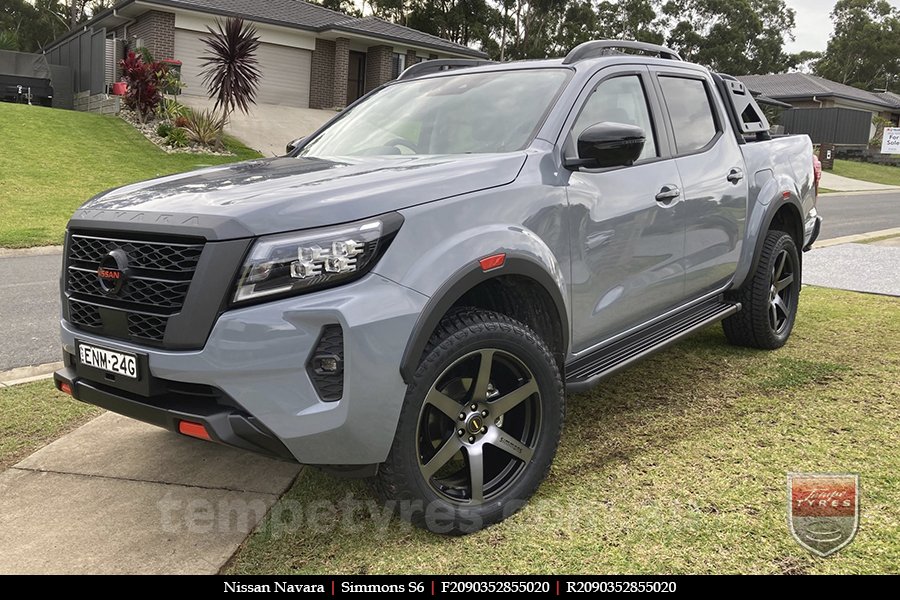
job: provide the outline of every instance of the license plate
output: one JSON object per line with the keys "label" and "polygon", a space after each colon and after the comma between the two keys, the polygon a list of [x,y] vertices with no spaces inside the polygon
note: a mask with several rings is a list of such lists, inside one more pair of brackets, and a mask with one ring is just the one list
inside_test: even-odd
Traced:
{"label": "license plate", "polygon": [[135,355],[110,350],[86,344],[80,343],[78,347],[78,357],[81,364],[115,374],[134,379],[138,377],[137,359]]}

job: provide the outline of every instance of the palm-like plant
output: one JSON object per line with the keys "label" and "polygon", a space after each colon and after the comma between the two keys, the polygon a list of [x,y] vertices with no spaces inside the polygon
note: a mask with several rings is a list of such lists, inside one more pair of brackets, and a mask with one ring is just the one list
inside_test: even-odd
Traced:
{"label": "palm-like plant", "polygon": [[202,75],[208,91],[210,99],[215,99],[214,111],[223,108],[225,120],[237,108],[246,114],[251,104],[255,104],[255,99],[261,76],[256,55],[260,43],[255,26],[246,24],[239,18],[228,18],[224,24],[216,20],[216,31],[207,26],[210,36],[201,38],[208,51],[201,57],[204,61]]}

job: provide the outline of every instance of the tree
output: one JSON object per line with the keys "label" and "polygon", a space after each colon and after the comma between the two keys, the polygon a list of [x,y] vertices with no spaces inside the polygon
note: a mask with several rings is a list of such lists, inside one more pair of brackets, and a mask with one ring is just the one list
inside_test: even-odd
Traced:
{"label": "tree", "polygon": [[200,39],[206,47],[202,74],[204,82],[207,86],[210,99],[215,99],[214,111],[222,107],[224,120],[236,109],[248,114],[250,104],[254,104],[261,77],[258,64],[257,53],[260,43],[255,26],[246,24],[241,18],[229,18],[223,24],[217,20],[215,30],[208,27],[209,36]]}
{"label": "tree", "polygon": [[685,59],[706,65],[714,70],[738,75],[782,72],[791,66],[792,58],[783,51],[785,36],[792,37],[795,15],[794,11],[786,6],[784,0],[668,0],[662,7],[668,30],[666,42],[681,53]]}
{"label": "tree", "polygon": [[829,79],[864,89],[886,89],[900,92],[900,10],[893,8],[884,0],[839,0],[831,14],[835,27],[823,57],[814,66],[815,73]]}
{"label": "tree", "polygon": [[356,6],[355,0],[309,0],[313,3],[317,4],[335,11],[344,13],[348,15],[357,17],[362,15],[361,11]]}

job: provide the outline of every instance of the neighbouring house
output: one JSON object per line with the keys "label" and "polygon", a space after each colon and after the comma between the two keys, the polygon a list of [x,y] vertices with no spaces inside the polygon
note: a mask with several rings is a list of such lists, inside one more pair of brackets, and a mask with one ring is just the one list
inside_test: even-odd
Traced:
{"label": "neighbouring house", "polygon": [[868,112],[886,119],[896,125],[900,119],[900,96],[892,93],[874,93],[809,74],[794,72],[768,75],[749,75],[737,77],[752,91],[789,104],[796,108],[842,108]]}
{"label": "neighbouring house", "polygon": [[201,74],[205,46],[201,40],[218,19],[240,17],[256,26],[261,43],[257,54],[262,75],[257,102],[307,108],[338,108],[346,106],[367,92],[396,77],[405,67],[423,60],[439,58],[482,58],[484,53],[420,31],[372,17],[356,18],[299,0],[122,0],[53,43],[45,51],[52,63],[72,67],[74,92],[91,96],[105,93],[116,79],[117,63],[128,49],[146,47],[157,60],[172,59],[182,62],[181,72],[185,95],[206,96]]}

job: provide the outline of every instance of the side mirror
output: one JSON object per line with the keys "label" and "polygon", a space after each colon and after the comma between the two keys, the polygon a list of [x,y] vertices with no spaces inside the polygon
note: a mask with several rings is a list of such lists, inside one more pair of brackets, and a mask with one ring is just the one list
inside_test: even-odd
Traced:
{"label": "side mirror", "polygon": [[286,145],[286,153],[289,154],[291,153],[305,141],[305,138],[298,138],[293,140]]}
{"label": "side mirror", "polygon": [[588,127],[579,136],[577,142],[577,158],[566,160],[566,166],[574,168],[578,167],[597,168],[625,166],[631,166],[641,155],[645,141],[645,134],[642,128],[636,126],[619,123],[607,122],[601,122]]}

